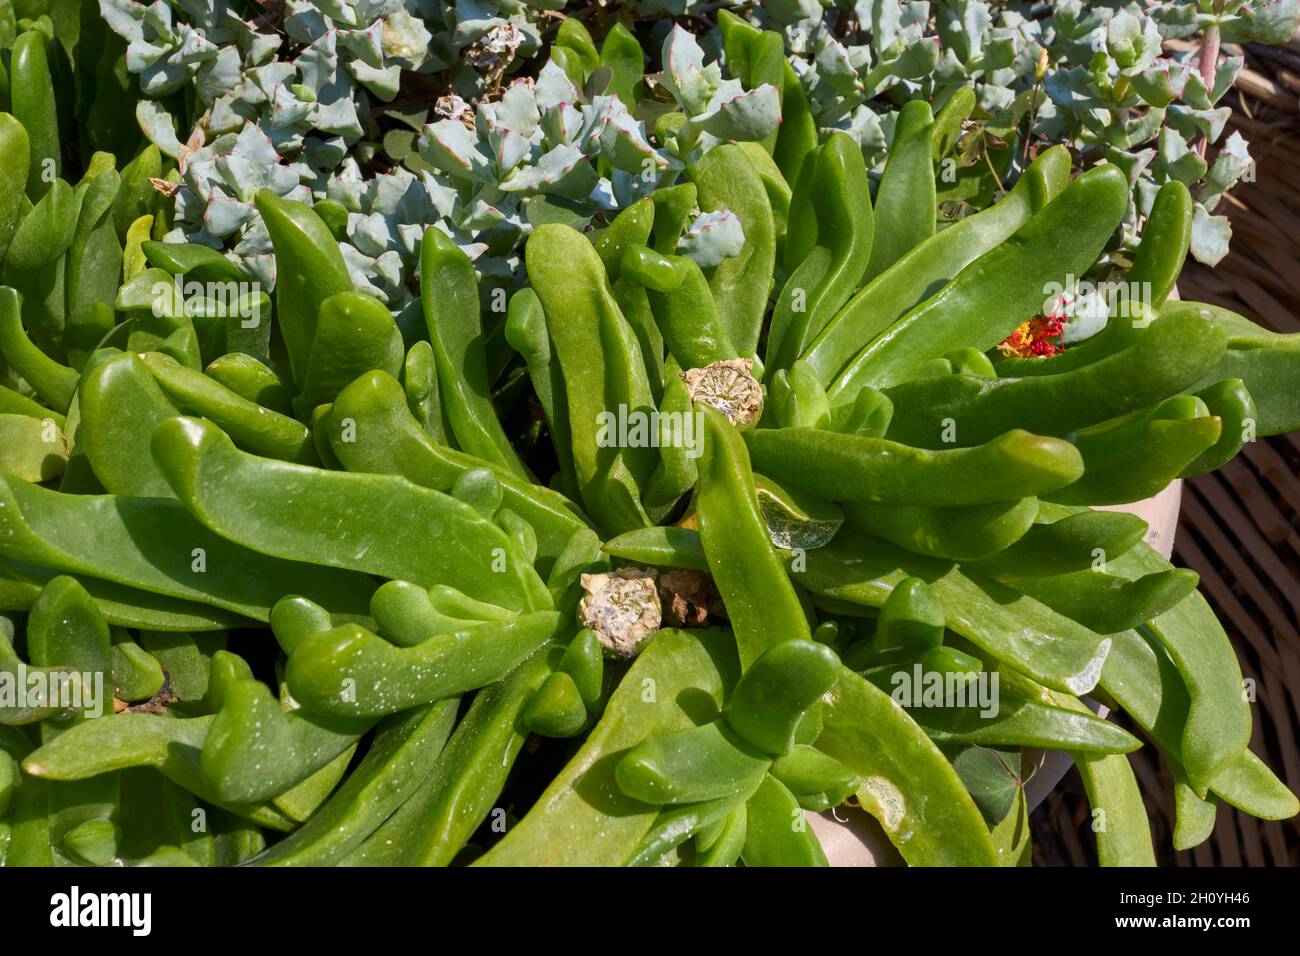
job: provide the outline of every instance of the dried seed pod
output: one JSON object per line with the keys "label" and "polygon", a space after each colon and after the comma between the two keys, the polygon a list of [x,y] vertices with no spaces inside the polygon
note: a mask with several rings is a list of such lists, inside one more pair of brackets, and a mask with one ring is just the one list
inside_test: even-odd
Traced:
{"label": "dried seed pod", "polygon": [[586,594],[579,603],[579,615],[583,625],[592,629],[605,649],[618,657],[633,658],[660,627],[662,615],[657,586],[657,572],[648,569],[629,567],[607,574],[583,574],[580,580]]}
{"label": "dried seed pod", "polygon": [[681,374],[693,401],[709,405],[724,414],[733,425],[744,427],[756,421],[764,408],[762,390],[752,371],[754,362],[749,359],[729,359],[712,363],[701,368],[689,369]]}

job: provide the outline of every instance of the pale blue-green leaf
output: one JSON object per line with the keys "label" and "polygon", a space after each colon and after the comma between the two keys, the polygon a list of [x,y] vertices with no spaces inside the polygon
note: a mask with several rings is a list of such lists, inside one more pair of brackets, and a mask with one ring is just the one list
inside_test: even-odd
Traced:
{"label": "pale blue-green leaf", "polygon": [[765,138],[777,129],[781,121],[780,94],[773,85],[765,84],[756,89],[744,92],[716,104],[713,111],[692,121],[711,134],[722,140],[743,141],[757,141]]}
{"label": "pale blue-green leaf", "polygon": [[535,164],[517,169],[501,182],[500,188],[509,192],[517,192],[541,190],[545,187],[558,185],[582,166],[587,165],[585,155],[573,145],[559,145],[540,157]]}
{"label": "pale blue-green leaf", "polygon": [[350,93],[342,92],[335,100],[327,101],[322,98],[318,103],[313,115],[315,126],[320,130],[352,139],[361,137],[363,133],[355,103]]}
{"label": "pale blue-green leaf", "polygon": [[1212,102],[1217,103],[1233,85],[1244,66],[1244,58],[1239,56],[1225,58],[1217,64],[1213,85],[1209,95]]}
{"label": "pale blue-green leaf", "polygon": [[667,159],[658,154],[646,137],[643,126],[625,110],[610,112],[599,138],[599,145],[602,153],[615,168],[636,172],[652,171],[656,172],[667,166]]}
{"label": "pale blue-green leaf", "polygon": [[1190,251],[1197,261],[1209,266],[1214,266],[1227,255],[1232,233],[1231,226],[1227,218],[1223,216],[1214,216],[1198,203],[1194,208],[1192,234]]}
{"label": "pale blue-green leaf", "polygon": [[227,197],[216,197],[208,205],[204,213],[203,221],[206,230],[212,235],[218,238],[225,238],[240,228],[255,215],[255,209],[251,204]]}
{"label": "pale blue-green leaf", "polygon": [[1160,162],[1167,176],[1185,183],[1193,183],[1205,174],[1207,168],[1205,160],[1192,150],[1187,140],[1174,129],[1165,128],[1161,130],[1157,140]]}
{"label": "pale blue-green leaf", "polygon": [[1296,32],[1300,24],[1300,4],[1295,0],[1256,0],[1242,7],[1237,16],[1228,18],[1223,26],[1223,41],[1232,43],[1257,42],[1267,44],[1281,44],[1287,42]]}
{"label": "pale blue-green leaf", "polygon": [[[1217,141],[1231,115],[1231,108],[1223,107],[1210,110],[1192,109],[1176,104],[1167,109],[1166,122],[1190,139],[1199,133],[1212,143]],[[1192,85],[1189,80],[1188,88]]]}
{"label": "pale blue-green leaf", "polygon": [[678,243],[677,250],[680,254],[692,259],[705,269],[716,267],[726,259],[739,255],[744,245],[743,225],[739,217],[728,209],[722,208],[714,211],[701,214],[690,224]]}
{"label": "pale blue-green leaf", "polygon": [[838,93],[847,94],[859,89],[861,82],[857,71],[850,61],[846,48],[832,34],[827,34],[818,51],[815,61],[818,78]]}
{"label": "pale blue-green leaf", "polygon": [[432,35],[425,26],[423,21],[406,10],[400,9],[387,16],[382,22],[381,39],[383,53],[386,57],[397,60],[401,66],[413,70],[418,69],[427,57]]}
{"label": "pale blue-green leaf", "polygon": [[280,86],[275,89],[272,99],[269,120],[272,126],[282,128],[292,126],[303,121],[314,111],[316,103],[298,98],[288,86]]}
{"label": "pale blue-green leaf", "polygon": [[316,5],[300,0],[290,0],[286,7],[287,12],[283,20],[283,28],[290,38],[300,43],[309,44],[320,38],[332,27],[331,23]]}
{"label": "pale blue-green leaf", "polygon": [[516,167],[529,156],[532,146],[526,137],[505,127],[499,127],[488,132],[488,141],[496,158],[496,167],[503,175]]}
{"label": "pale blue-green leaf", "polygon": [[392,244],[391,225],[382,213],[373,212],[365,215],[349,214],[348,229],[349,237],[358,250],[368,257],[378,257],[388,250]]}
{"label": "pale blue-green leaf", "polygon": [[142,38],[145,9],[144,5],[130,0],[100,0],[100,12],[105,21],[114,32],[128,42]]}
{"label": "pale blue-green leaf", "polygon": [[196,90],[201,101],[212,102],[236,89],[241,79],[241,65],[238,50],[231,45],[220,49],[218,55],[201,66],[195,78]]}
{"label": "pale blue-green leaf", "polygon": [[661,76],[662,83],[669,91],[690,117],[705,110],[721,82],[721,72],[717,64],[704,65],[704,53],[695,37],[679,25],[675,25],[663,42],[662,55],[664,70]]}
{"label": "pale blue-green leaf", "polygon": [[161,103],[151,100],[140,100],[136,105],[136,118],[145,134],[163,153],[175,159],[180,159],[182,147],[177,137],[174,119]]}
{"label": "pale blue-green leaf", "polygon": [[517,81],[509,86],[491,114],[490,122],[513,131],[526,138],[531,137],[538,127],[540,116],[537,96],[531,84]]}
{"label": "pale blue-green leaf", "polygon": [[1167,59],[1147,69],[1130,74],[1129,79],[1134,88],[1145,103],[1152,106],[1165,107],[1181,96],[1187,81],[1189,71],[1187,66]]}
{"label": "pale blue-green leaf", "polygon": [[489,166],[489,161],[479,148],[476,135],[459,122],[451,120],[440,120],[425,127],[418,141],[418,148],[422,157],[438,169],[454,177],[468,179],[481,177]]}
{"label": "pale blue-green leaf", "polygon": [[382,23],[378,20],[363,29],[347,30],[339,30],[337,34],[338,41],[344,51],[350,52],[366,64],[375,68],[383,67],[384,58],[381,42]]}
{"label": "pale blue-green leaf", "polygon": [[401,66],[395,62],[381,68],[372,67],[361,60],[354,60],[347,65],[359,83],[384,102],[391,102],[399,93],[401,77]]}
{"label": "pale blue-green leaf", "polygon": [[549,60],[542,69],[535,83],[536,106],[544,114],[564,103],[572,104],[579,99],[579,92],[562,69],[553,60]]}
{"label": "pale blue-green leaf", "polygon": [[1207,209],[1213,209],[1219,197],[1233,187],[1252,162],[1246,141],[1235,129],[1229,136],[1220,150],[1212,168],[1206,176],[1198,198]]}

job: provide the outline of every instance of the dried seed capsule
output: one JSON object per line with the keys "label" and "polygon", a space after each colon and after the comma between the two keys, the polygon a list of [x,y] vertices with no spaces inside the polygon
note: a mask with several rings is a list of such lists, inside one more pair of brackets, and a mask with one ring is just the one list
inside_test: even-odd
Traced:
{"label": "dried seed capsule", "polygon": [[579,614],[582,624],[595,632],[602,646],[617,657],[633,658],[661,625],[662,615],[657,586],[657,572],[639,568],[625,568],[609,574],[584,574],[581,578],[581,585],[587,593],[579,602]]}
{"label": "dried seed capsule", "polygon": [[763,392],[753,374],[753,361],[749,359],[729,359],[686,371],[681,375],[694,402],[706,404],[722,412],[733,425],[744,427],[758,420],[763,408]]}

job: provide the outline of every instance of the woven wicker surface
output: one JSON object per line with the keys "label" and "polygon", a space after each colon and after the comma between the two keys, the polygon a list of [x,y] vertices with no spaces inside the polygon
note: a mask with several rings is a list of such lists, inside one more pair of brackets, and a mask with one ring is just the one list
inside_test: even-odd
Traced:
{"label": "woven wicker surface", "polygon": [[[1234,643],[1244,676],[1255,683],[1253,748],[1293,791],[1300,792],[1300,493],[1300,434],[1249,443],[1238,457],[1219,472],[1186,481],[1173,560],[1200,573],[1202,590]],[[1300,332],[1300,40],[1286,47],[1246,49],[1248,67],[1227,99],[1234,111],[1231,124],[1247,138],[1256,164],[1255,182],[1241,184],[1226,202],[1234,233],[1230,255],[1212,270],[1190,262],[1179,282],[1181,297],[1230,307],[1280,332]],[[1147,804],[1158,861],[1165,866],[1288,866],[1300,863],[1300,819],[1267,823],[1221,805],[1212,839],[1193,850],[1175,853],[1172,848],[1173,806],[1169,769],[1150,746],[1130,756]],[[1088,865],[1096,862],[1088,804],[1074,770],[1034,814],[1035,865]]]}

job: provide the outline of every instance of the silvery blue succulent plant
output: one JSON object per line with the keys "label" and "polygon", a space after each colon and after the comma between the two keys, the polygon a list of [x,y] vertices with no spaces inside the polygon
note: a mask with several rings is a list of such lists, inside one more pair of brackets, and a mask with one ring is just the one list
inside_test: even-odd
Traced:
{"label": "silvery blue succulent plant", "polygon": [[[139,76],[144,95],[136,115],[147,136],[180,165],[174,228],[168,239],[189,239],[224,249],[268,283],[274,276],[269,242],[251,200],[262,186],[306,202],[325,196],[332,178],[354,175],[343,165],[370,130],[373,105],[395,99],[404,74],[443,69],[496,32],[508,34],[509,53],[536,51],[541,39],[523,3],[448,5],[417,0],[289,0],[256,20],[245,20],[224,0],[156,0],[148,5],[130,0],[100,0],[108,25],[127,41],[127,68]],[[192,117],[173,116],[159,98],[191,82],[197,103]],[[358,278],[368,275],[360,263],[370,258],[380,288],[391,278],[391,260],[357,253]],[[357,228],[373,233],[374,220],[358,221]],[[362,247],[374,248],[363,235]]]}
{"label": "silvery blue succulent plant", "polygon": [[[471,124],[467,115],[439,120],[425,127],[418,143],[421,156],[460,189],[467,216],[491,215],[484,208],[516,205],[512,200],[533,195],[550,195],[587,204],[593,211],[618,209],[649,193],[709,147],[728,140],[760,140],[776,129],[780,119],[778,93],[770,85],[746,92],[736,80],[724,80],[717,63],[705,64],[703,51],[690,33],[676,27],[664,42],[665,71],[657,79],[677,102],[685,121],[665,145],[655,146],[647,129],[615,94],[601,94],[587,99],[554,60],[544,65],[536,81],[526,78],[515,81],[497,101],[479,103]],[[516,212],[500,212],[521,229],[526,225]],[[603,176],[598,168],[603,158],[610,172]]]}
{"label": "silvery blue succulent plant", "polygon": [[[192,80],[199,112],[189,130],[156,98],[142,99],[137,116],[148,137],[178,163],[173,239],[201,242],[225,250],[268,285],[275,280],[270,244],[251,199],[261,187],[300,201],[334,200],[348,212],[343,252],[356,286],[384,300],[397,313],[409,306],[420,235],[435,223],[475,259],[481,274],[509,277],[517,266],[517,248],[538,217],[559,214],[581,221],[612,213],[677,177],[698,155],[720,142],[763,139],[780,121],[779,96],[771,85],[748,91],[707,58],[693,34],[676,27],[663,40],[664,71],[648,79],[680,121],[662,143],[615,93],[582,90],[558,63],[549,59],[535,79],[508,80],[508,66],[540,49],[539,4],[466,2],[450,5],[408,0],[288,0],[276,21],[243,21],[221,0],[144,4],[129,0],[101,0],[111,26],[128,41],[128,68],[140,74],[143,93],[158,98]],[[403,74],[442,71],[448,89],[392,169],[375,169],[375,113],[400,95]],[[739,221],[720,213],[684,239],[683,252],[714,264],[739,250]]]}
{"label": "silvery blue succulent plant", "polygon": [[[1066,142],[1089,162],[1106,160],[1124,167],[1135,187],[1124,236],[1130,244],[1160,185],[1174,177],[1190,186],[1197,201],[1191,253],[1200,261],[1213,265],[1226,255],[1231,230],[1226,218],[1213,213],[1220,199],[1251,166],[1247,143],[1238,133],[1219,144],[1230,110],[1217,105],[1242,67],[1240,56],[1219,58],[1210,84],[1202,78],[1197,54],[1162,50],[1164,40],[1218,34],[1214,42],[1285,42],[1300,23],[1298,0],[1176,0],[1157,4],[1065,0],[1049,4],[976,0],[827,0],[779,0],[754,7],[754,21],[782,33],[793,65],[807,91],[821,127],[849,131],[860,142],[871,165],[882,167],[899,105],[920,95],[940,104],[957,88],[972,85],[987,128],[1006,135],[1032,122],[1034,135],[1048,142]],[[1014,178],[1023,162],[1024,152],[1012,149],[1005,178]],[[1212,164],[1205,159],[1206,146],[1219,146]]]}

